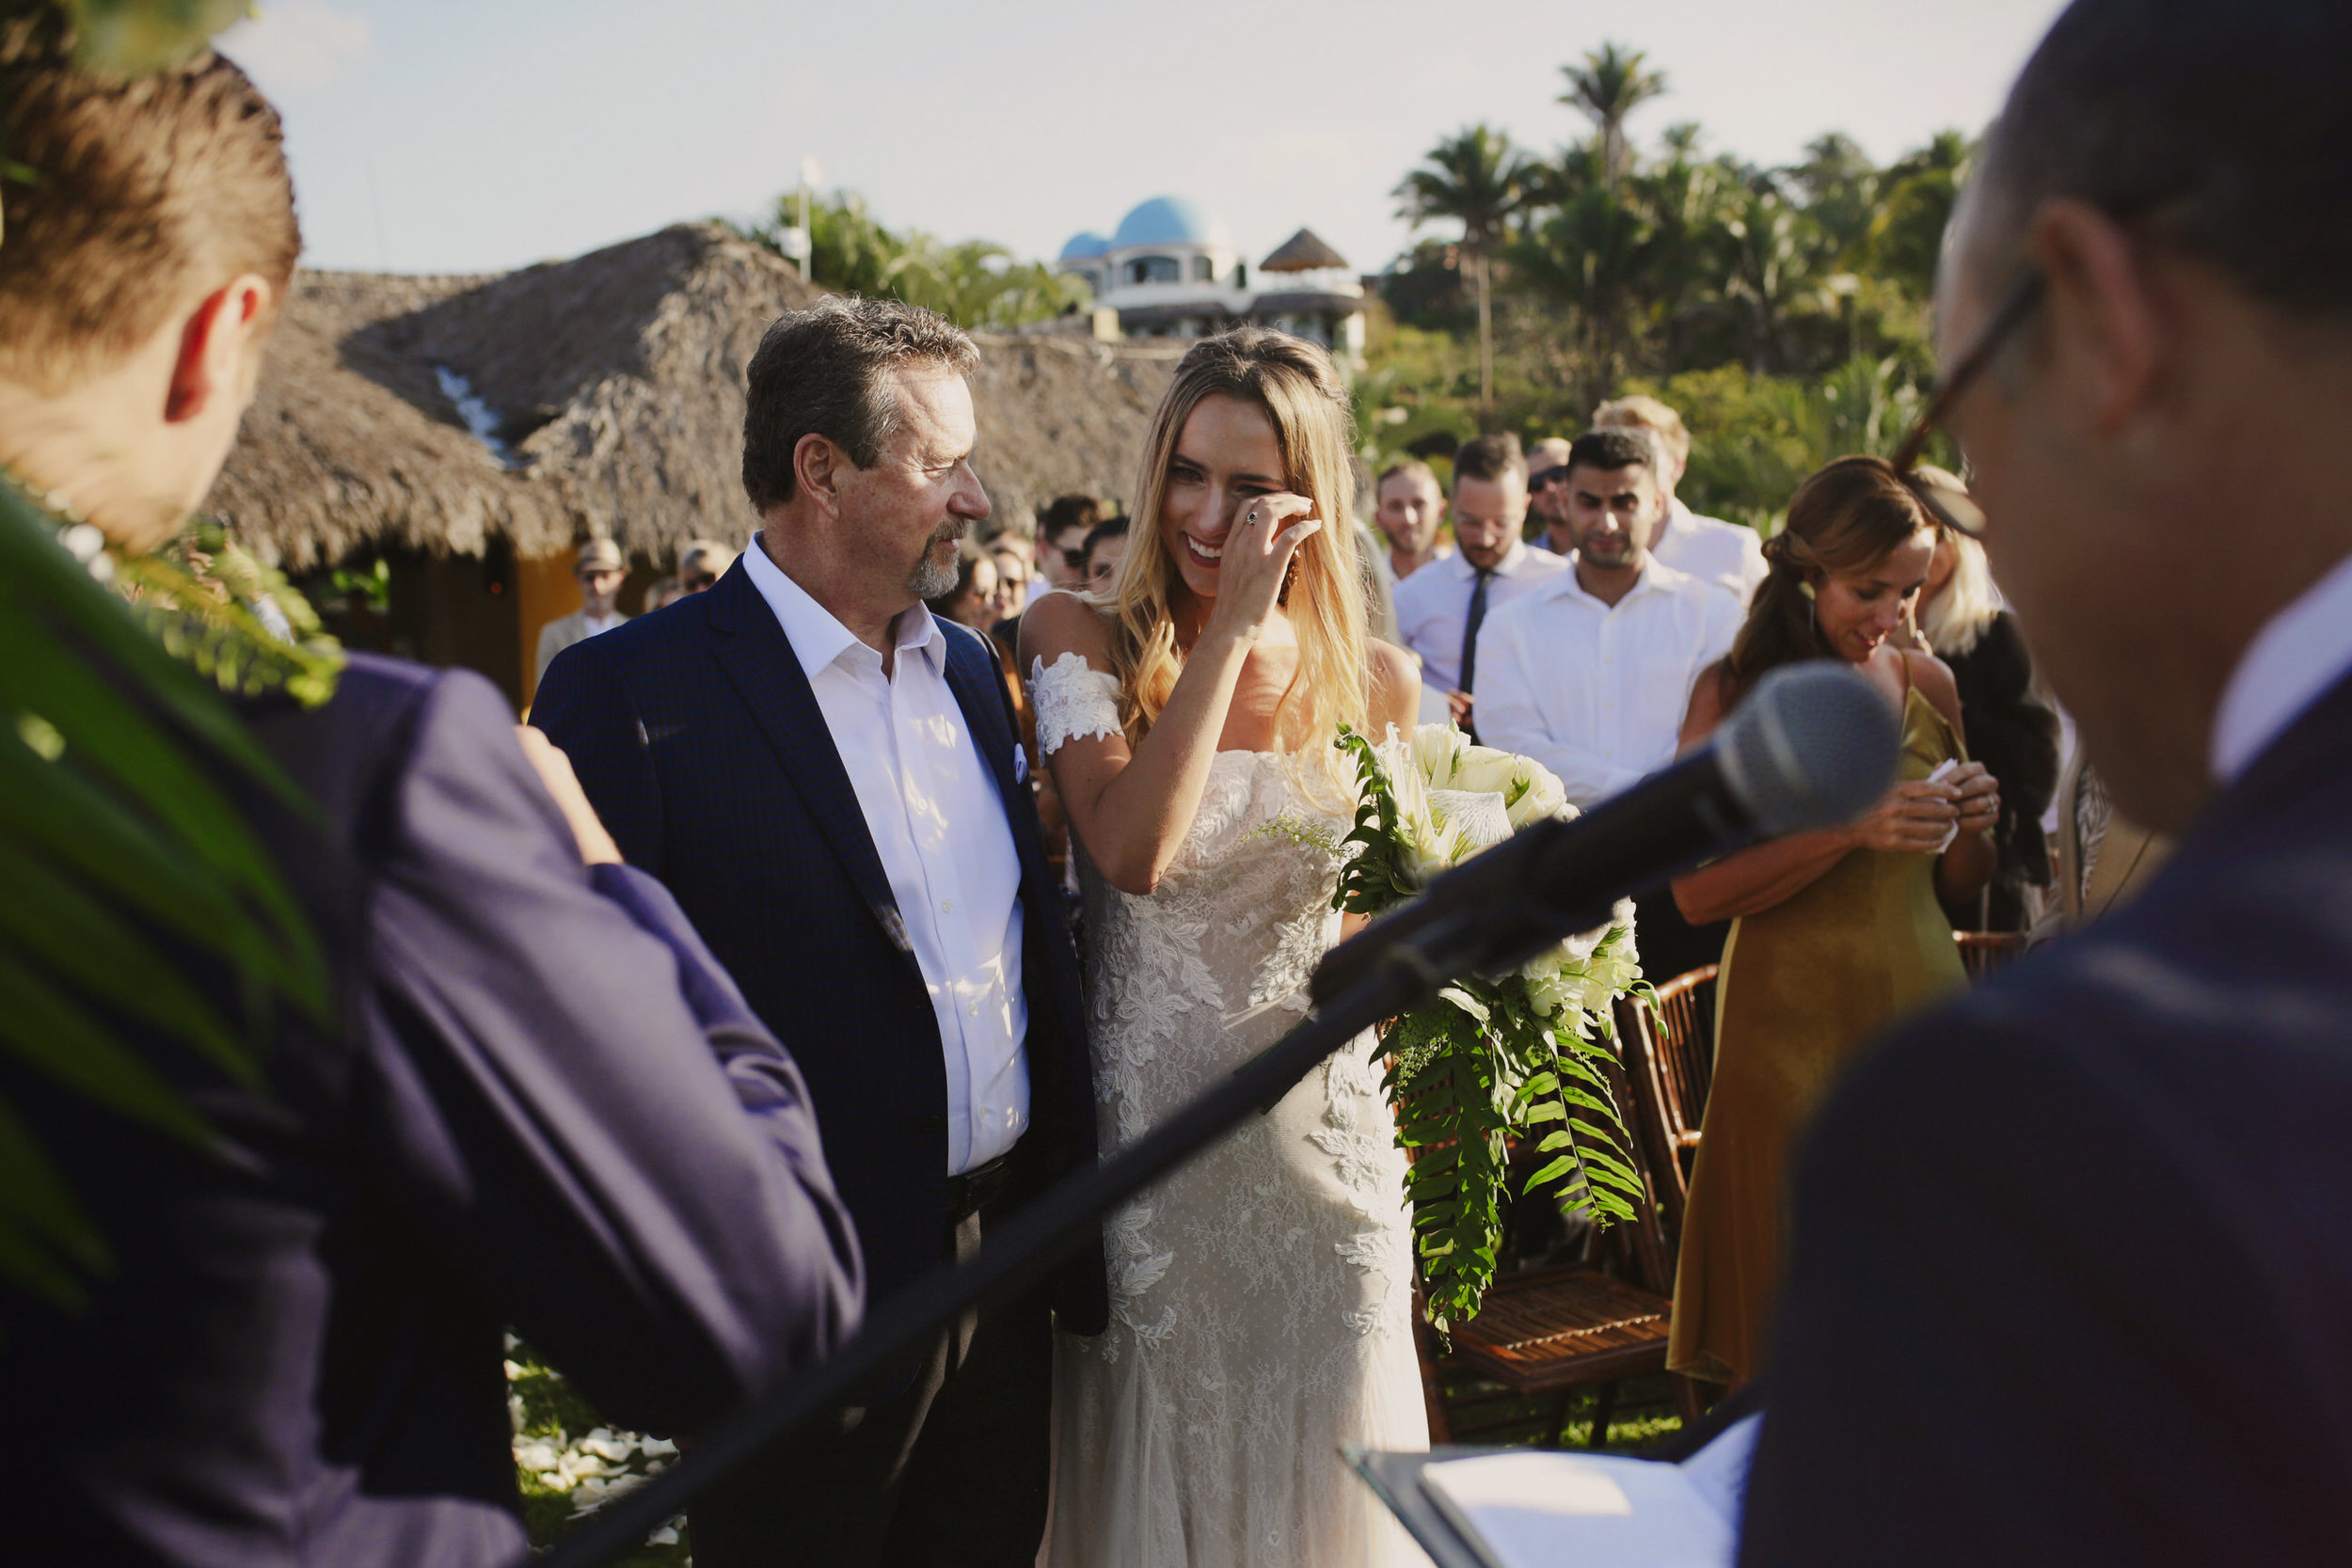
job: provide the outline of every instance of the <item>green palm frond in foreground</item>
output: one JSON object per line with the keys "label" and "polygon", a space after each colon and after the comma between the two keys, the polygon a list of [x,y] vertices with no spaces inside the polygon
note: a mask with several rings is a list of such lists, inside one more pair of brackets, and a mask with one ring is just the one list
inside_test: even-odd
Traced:
{"label": "green palm frond in foreground", "polygon": [[[236,1080],[258,1084],[257,1052],[280,1004],[322,1019],[330,1011],[326,965],[304,916],[221,780],[239,776],[301,813],[310,809],[253,740],[215,688],[166,647],[143,614],[103,586],[59,543],[56,523],[10,485],[0,484],[0,1052],[116,1112],[201,1145],[208,1134],[199,1117],[120,1036],[117,1021],[133,1021],[199,1052]],[[87,1277],[107,1268],[107,1251],[24,1120],[0,1100],[0,1275],[63,1306],[82,1300]],[[239,981],[240,1006],[229,1017],[186,979],[165,939],[226,965]],[[250,670],[253,660],[208,660],[221,676]]]}

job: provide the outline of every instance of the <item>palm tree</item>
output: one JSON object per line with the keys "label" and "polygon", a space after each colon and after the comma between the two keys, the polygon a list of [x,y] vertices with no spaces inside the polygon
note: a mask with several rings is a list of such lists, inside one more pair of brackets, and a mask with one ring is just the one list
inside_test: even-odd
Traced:
{"label": "palm tree", "polygon": [[1491,252],[1502,240],[1524,194],[1528,165],[1504,134],[1483,123],[1466,128],[1439,143],[1425,155],[1422,166],[1410,172],[1393,193],[1402,200],[1399,215],[1417,225],[1435,220],[1453,220],[1463,224],[1462,252],[1471,264],[1477,291],[1480,357],[1480,401],[1482,424],[1491,410],[1493,388],[1491,287]]}
{"label": "palm tree", "polygon": [[1630,154],[1622,126],[1633,110],[1668,90],[1664,72],[1644,70],[1645,53],[1606,41],[1598,51],[1587,53],[1581,65],[1564,65],[1561,69],[1570,89],[1558,100],[1592,119],[1600,138],[1605,179],[1613,185],[1629,169]]}

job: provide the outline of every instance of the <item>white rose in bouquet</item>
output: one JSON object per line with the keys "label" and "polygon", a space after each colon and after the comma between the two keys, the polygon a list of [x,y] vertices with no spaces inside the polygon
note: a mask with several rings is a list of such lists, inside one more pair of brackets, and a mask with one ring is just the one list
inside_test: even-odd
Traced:
{"label": "white rose in bouquet", "polygon": [[1534,766],[1529,760],[1513,753],[1475,744],[1465,746],[1456,753],[1450,786],[1457,789],[1496,793],[1508,800],[1518,788],[1525,768]]}

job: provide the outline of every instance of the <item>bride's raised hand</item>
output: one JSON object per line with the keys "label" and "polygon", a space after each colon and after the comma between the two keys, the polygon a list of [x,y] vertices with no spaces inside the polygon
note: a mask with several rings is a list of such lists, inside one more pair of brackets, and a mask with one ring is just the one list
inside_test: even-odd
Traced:
{"label": "bride's raised hand", "polygon": [[1324,526],[1310,499],[1292,493],[1273,493],[1244,500],[1224,540],[1216,601],[1205,629],[1254,641],[1271,615],[1280,594],[1286,575],[1299,544]]}

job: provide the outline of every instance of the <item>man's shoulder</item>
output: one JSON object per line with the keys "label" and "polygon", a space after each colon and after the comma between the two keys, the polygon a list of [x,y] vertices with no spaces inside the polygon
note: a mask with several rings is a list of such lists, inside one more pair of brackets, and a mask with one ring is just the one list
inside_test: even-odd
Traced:
{"label": "man's shoulder", "polygon": [[1461,589],[1463,585],[1454,569],[1455,557],[1446,557],[1430,562],[1406,578],[1398,581],[1393,592],[1392,601],[1400,615],[1410,610],[1417,611],[1425,610],[1440,601],[1448,589]]}
{"label": "man's shoulder", "polygon": [[1864,1127],[1950,1118],[1952,1106],[2034,1098],[2032,1117],[1985,1117],[1985,1132],[2071,1118],[2079,1128],[2124,1128],[2132,1137],[2186,1132],[2186,1117],[2226,1143],[2317,1114],[2352,1116],[2352,914],[2319,890],[2352,883],[2352,827],[2280,840],[2263,850],[2242,843],[2189,843],[2127,910],[2028,958],[1965,996],[1899,1031],[1855,1064],[1821,1117],[1823,1141],[1853,1140]]}
{"label": "man's shoulder", "polygon": [[1555,579],[1569,572],[1573,558],[1553,553],[1549,549],[1531,544],[1526,548],[1515,574],[1524,581],[1542,582]]}

